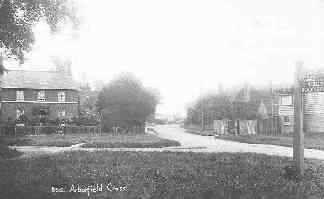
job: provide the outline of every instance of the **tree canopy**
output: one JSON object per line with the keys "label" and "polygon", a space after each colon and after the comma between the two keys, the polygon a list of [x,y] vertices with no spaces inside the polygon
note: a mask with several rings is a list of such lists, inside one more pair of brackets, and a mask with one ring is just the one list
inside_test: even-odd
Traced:
{"label": "tree canopy", "polygon": [[83,112],[87,114],[97,114],[96,106],[96,102],[99,91],[97,90],[92,90],[88,83],[82,86],[80,88],[79,94],[80,92],[80,104],[81,112]]}
{"label": "tree canopy", "polygon": [[247,99],[244,93],[244,89],[242,89],[237,93],[232,96],[221,93],[202,97],[196,100],[194,104],[187,111],[187,123],[201,124],[202,113],[204,113],[205,120],[208,119],[210,120],[206,122],[211,122],[214,120],[230,119],[233,120],[239,119],[244,120],[254,120],[260,117],[263,118],[274,113],[268,113],[267,108],[264,102],[268,102],[269,103],[272,99],[273,95],[270,91],[270,89],[258,89],[251,88],[249,92],[249,96]]}
{"label": "tree canopy", "polygon": [[104,124],[106,129],[110,128],[114,126],[118,126],[128,128],[137,125],[142,124],[150,115],[155,113],[156,107],[159,101],[159,97],[158,93],[151,89],[144,87],[140,80],[133,75],[129,73],[123,73],[116,78],[104,87],[99,93],[98,97],[97,106],[98,110],[102,113]]}
{"label": "tree canopy", "polygon": [[0,0],[0,49],[4,50],[7,56],[17,58],[22,62],[24,59],[24,53],[31,50],[31,46],[35,40],[33,30],[33,26],[41,20],[44,20],[50,27],[53,32],[59,31],[61,25],[69,21],[76,27],[78,26],[79,22],[76,12],[76,8],[72,2],[72,0]]}
{"label": "tree canopy", "polygon": [[216,95],[212,95],[204,96],[196,100],[192,107],[188,108],[187,113],[187,122],[196,124],[200,124],[201,122],[201,114],[204,113],[206,118],[208,115],[208,118],[213,119],[232,119],[232,112],[233,114],[232,107],[230,97],[224,94],[214,94]]}

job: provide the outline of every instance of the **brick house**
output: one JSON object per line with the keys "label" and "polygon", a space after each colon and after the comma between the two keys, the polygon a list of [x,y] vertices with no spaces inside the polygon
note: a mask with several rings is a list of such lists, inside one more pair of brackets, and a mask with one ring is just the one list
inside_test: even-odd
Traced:
{"label": "brick house", "polygon": [[79,116],[79,95],[78,88],[69,72],[63,71],[36,71],[14,70],[9,70],[0,76],[0,115],[1,121],[7,121],[9,117],[14,120],[23,114],[29,119],[34,117],[43,118],[54,120],[58,118],[63,119],[67,119]]}

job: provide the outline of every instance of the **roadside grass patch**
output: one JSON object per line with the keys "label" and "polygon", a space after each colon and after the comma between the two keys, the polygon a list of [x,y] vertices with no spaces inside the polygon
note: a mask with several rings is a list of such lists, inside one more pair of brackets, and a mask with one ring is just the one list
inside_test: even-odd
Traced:
{"label": "roadside grass patch", "polygon": [[4,198],[88,198],[87,193],[51,193],[51,185],[61,186],[68,191],[72,185],[87,186],[93,184],[111,184],[117,187],[122,186],[127,186],[127,191],[109,191],[97,193],[90,193],[90,198],[111,198],[115,199],[124,198],[155,198],[176,199],[180,198],[199,199],[229,198],[234,199],[262,198],[267,199],[324,198],[324,166],[322,161],[306,160],[306,175],[299,181],[291,180],[285,177],[285,167],[291,164],[290,159],[279,157],[248,153],[233,154],[229,153],[206,154],[192,153],[167,153],[149,152],[145,153],[133,152],[69,152],[50,156],[26,159],[0,161],[0,175],[2,179],[0,183],[0,192]]}
{"label": "roadside grass patch", "polygon": [[21,153],[14,149],[10,149],[7,145],[0,144],[0,159],[7,159],[17,157],[21,155]]}
{"label": "roadside grass patch", "polygon": [[120,135],[118,136],[110,135],[102,137],[98,136],[97,137],[93,137],[89,140],[87,140],[85,145],[81,146],[83,147],[88,148],[157,148],[175,146],[180,146],[180,143],[176,141],[160,138],[154,135],[150,134],[138,134],[134,135],[128,134],[130,135]]}
{"label": "roadside grass patch", "polygon": [[[234,141],[253,144],[267,144],[291,147],[293,146],[293,139],[292,135],[271,136],[269,135],[220,135],[215,138],[220,139],[221,139]],[[305,144],[305,148],[321,150],[324,150],[324,133],[317,133],[309,134],[305,133],[304,138]]]}
{"label": "roadside grass patch", "polygon": [[[217,135],[216,139],[220,139],[240,142],[244,143],[255,144],[268,144],[281,146],[292,147],[293,145],[293,135],[291,134],[284,134],[276,136],[272,135],[263,135],[259,134],[255,135],[238,135],[229,134],[225,135]],[[324,133],[305,133],[304,135],[305,147],[311,149],[324,150]],[[201,135],[215,135],[215,133],[211,131],[207,131],[203,132],[201,131],[201,127],[198,125],[190,124],[185,126],[185,131],[189,133]]]}
{"label": "roadside grass patch", "polygon": [[3,142],[9,145],[26,146],[47,146],[68,147],[72,145],[82,143],[86,143],[81,147],[100,148],[153,148],[175,146],[180,146],[180,143],[176,141],[160,138],[154,135],[150,134],[134,134],[118,135],[104,134],[100,135],[86,134],[67,134],[63,135],[53,134],[49,134],[51,135],[26,136],[6,137],[2,137]]}

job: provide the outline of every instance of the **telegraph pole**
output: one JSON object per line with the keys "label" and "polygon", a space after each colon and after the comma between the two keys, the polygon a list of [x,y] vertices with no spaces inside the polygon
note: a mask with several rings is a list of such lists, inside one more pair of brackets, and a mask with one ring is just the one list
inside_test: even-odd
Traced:
{"label": "telegraph pole", "polygon": [[201,105],[200,103],[201,109],[201,131],[205,131],[205,107],[204,103],[205,99],[203,98],[206,96],[204,96],[202,91],[203,87],[202,89],[203,85],[202,86],[203,82],[201,80],[200,85],[200,92],[201,102],[200,100]]}
{"label": "telegraph pole", "polygon": [[296,64],[295,71],[295,78],[294,99],[294,106],[295,108],[294,113],[295,117],[294,126],[293,149],[293,157],[297,171],[302,175],[304,174],[304,142],[303,121],[303,98],[301,76],[302,67],[302,63],[300,62]]}
{"label": "telegraph pole", "polygon": [[201,102],[201,131],[205,131],[205,110],[204,101],[204,97],[203,95]]}

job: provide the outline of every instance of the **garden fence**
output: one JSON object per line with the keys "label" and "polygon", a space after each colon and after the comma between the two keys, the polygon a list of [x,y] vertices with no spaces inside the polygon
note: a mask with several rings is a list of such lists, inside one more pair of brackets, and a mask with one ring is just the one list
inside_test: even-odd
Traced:
{"label": "garden fence", "polygon": [[17,126],[10,128],[6,127],[2,127],[1,130],[1,134],[8,135],[17,135],[30,134],[34,135],[47,134],[55,134],[53,133],[62,134],[70,134],[79,133],[96,134],[100,134],[102,133],[101,128],[100,126],[78,126],[68,125],[64,127],[54,126],[24,126],[20,125],[22,126]]}
{"label": "garden fence", "polygon": [[267,135],[272,135],[276,136],[277,135],[281,135],[282,133],[282,122],[280,118],[281,117],[273,117],[271,118],[263,119],[259,119],[257,122],[257,130],[258,134]]}

